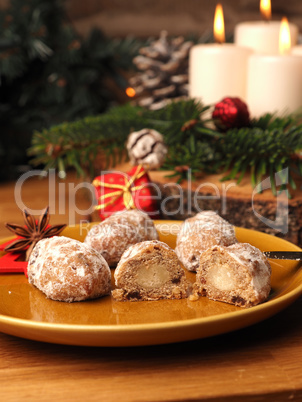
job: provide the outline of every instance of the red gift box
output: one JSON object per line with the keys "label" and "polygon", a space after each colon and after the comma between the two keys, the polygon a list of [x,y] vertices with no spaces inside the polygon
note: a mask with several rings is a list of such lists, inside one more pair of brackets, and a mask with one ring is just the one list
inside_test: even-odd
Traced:
{"label": "red gift box", "polygon": [[105,219],[114,213],[120,211],[134,209],[138,209],[144,211],[153,219],[157,219],[159,215],[156,199],[157,198],[154,194],[154,188],[147,173],[141,165],[140,165],[133,168],[127,173],[116,171],[108,172],[95,178],[93,184],[96,190],[96,197],[99,204],[94,208],[98,210],[101,219]]}

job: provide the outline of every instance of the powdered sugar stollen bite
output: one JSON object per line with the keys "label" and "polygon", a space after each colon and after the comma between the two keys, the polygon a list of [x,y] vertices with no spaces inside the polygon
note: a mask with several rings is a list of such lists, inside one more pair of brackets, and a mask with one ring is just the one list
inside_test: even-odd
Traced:
{"label": "powdered sugar stollen bite", "polygon": [[68,302],[80,301],[97,298],[109,294],[111,287],[111,273],[108,264],[100,254],[88,245],[76,240],[62,236],[56,236],[51,238],[40,240],[32,251],[28,265],[28,281],[35,286],[45,294],[49,299]]}
{"label": "powdered sugar stollen bite", "polygon": [[132,245],[147,240],[157,240],[159,237],[153,221],[147,214],[139,210],[135,209],[115,213],[108,218],[92,228],[88,233],[85,239],[85,243],[89,245],[99,252],[105,259],[110,266],[115,266],[119,261],[122,255],[127,248]]}
{"label": "powdered sugar stollen bite", "polygon": [[116,269],[114,274],[116,289],[112,291],[113,297],[119,301],[124,301],[128,300],[132,301],[147,300],[174,299],[187,298],[191,285],[187,279],[174,250],[165,243],[157,240],[146,241],[133,245],[125,251]]}
{"label": "powdered sugar stollen bite", "polygon": [[176,252],[180,260],[188,271],[196,271],[199,266],[200,255],[209,248],[215,245],[229,246],[237,242],[235,235],[235,231],[233,226],[213,211],[202,211],[193,217],[185,220],[180,229],[177,239]]}

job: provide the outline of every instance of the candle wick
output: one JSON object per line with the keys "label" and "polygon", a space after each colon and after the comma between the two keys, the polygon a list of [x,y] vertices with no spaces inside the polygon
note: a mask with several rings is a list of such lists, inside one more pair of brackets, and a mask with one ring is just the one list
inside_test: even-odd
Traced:
{"label": "candle wick", "polygon": [[267,16],[263,14],[262,15],[262,19],[264,22],[269,23],[269,21],[272,19]]}
{"label": "candle wick", "polygon": [[262,19],[262,20],[268,23],[270,22],[272,18],[270,14],[267,14],[263,12],[261,13]]}

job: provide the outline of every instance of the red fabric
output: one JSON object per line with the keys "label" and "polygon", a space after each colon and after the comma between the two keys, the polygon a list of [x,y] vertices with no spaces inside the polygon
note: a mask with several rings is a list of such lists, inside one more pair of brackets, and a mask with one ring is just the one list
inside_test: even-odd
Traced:
{"label": "red fabric", "polygon": [[[0,274],[7,273],[24,273],[27,277],[27,267],[28,263],[24,261],[17,261],[22,255],[22,253],[15,253],[9,252],[0,258]],[[0,245],[0,251],[3,251],[5,247],[17,239],[19,237],[16,237],[11,240],[7,242]]]}

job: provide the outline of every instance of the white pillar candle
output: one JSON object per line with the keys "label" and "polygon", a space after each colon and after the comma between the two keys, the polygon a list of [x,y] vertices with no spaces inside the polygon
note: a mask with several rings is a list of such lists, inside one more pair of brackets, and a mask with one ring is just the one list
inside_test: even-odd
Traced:
{"label": "white pillar candle", "polygon": [[[251,48],[256,53],[262,53],[274,55],[279,54],[279,34],[280,30],[281,22],[277,21],[257,21],[253,22],[245,22],[237,24],[235,28],[234,35],[234,40],[235,44],[239,46],[243,46]],[[298,32],[298,27],[294,24],[290,23],[289,26],[291,36],[292,44],[293,45],[297,44]]]}
{"label": "white pillar candle", "polygon": [[296,45],[298,46],[294,46],[291,50],[291,52],[293,55],[297,55],[302,56],[302,45]]}
{"label": "white pillar candle", "polygon": [[248,57],[251,53],[251,50],[235,46],[234,44],[225,44],[224,21],[222,6],[219,3],[216,7],[214,22],[214,34],[217,44],[202,44],[192,47],[189,56],[189,97],[200,99],[203,103],[208,104],[215,103],[228,96],[239,97],[245,99],[246,95],[246,74]]}
{"label": "white pillar candle", "polygon": [[248,59],[252,52],[250,49],[239,47],[232,44],[201,44],[192,47],[189,59],[189,97],[196,98],[201,100],[206,104],[210,104],[215,103],[228,96],[235,97],[239,97],[244,100],[246,99],[246,76]]}
{"label": "white pillar candle", "polygon": [[297,111],[302,105],[302,57],[291,55],[278,56],[254,54],[249,58],[248,73],[247,96],[247,103],[252,117],[258,117],[266,113],[275,113],[279,116]]}
{"label": "white pillar candle", "polygon": [[279,43],[280,55],[270,55],[254,54],[249,58],[248,69],[247,92],[247,101],[251,115],[256,118],[266,113],[273,113],[279,116],[295,112],[302,107],[302,57],[289,54],[291,50],[291,41],[287,19],[283,18],[280,30]]}

